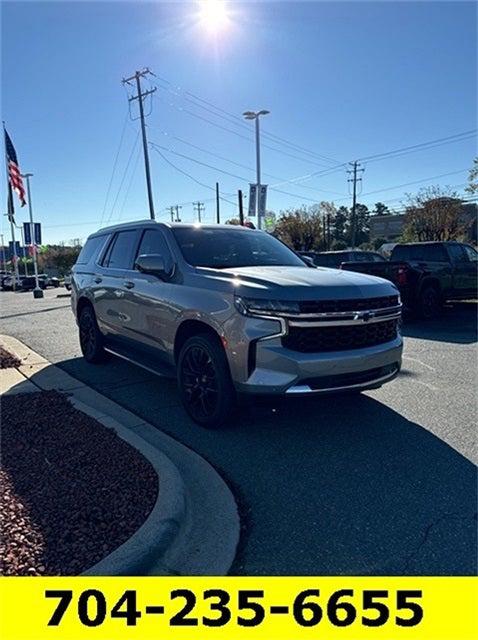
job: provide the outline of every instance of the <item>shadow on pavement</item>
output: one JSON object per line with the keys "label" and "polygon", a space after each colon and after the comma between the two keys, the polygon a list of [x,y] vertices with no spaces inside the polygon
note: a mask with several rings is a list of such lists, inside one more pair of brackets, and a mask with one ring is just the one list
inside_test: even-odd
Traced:
{"label": "shadow on pavement", "polygon": [[244,525],[244,535],[232,573],[251,575],[470,575],[476,573],[476,507],[477,499],[476,470],[474,465],[448,445],[425,429],[369,396],[331,396],[319,399],[297,399],[281,402],[242,400],[238,417],[222,430],[208,431],[193,424],[180,405],[174,381],[154,376],[118,359],[101,366],[89,365],[80,358],[60,362],[61,368],[184,443],[210,461],[229,483],[237,496]]}
{"label": "shadow on pavement", "polygon": [[478,309],[478,305],[476,301],[465,301],[445,305],[442,315],[437,319],[429,321],[411,319],[403,324],[402,332],[405,337],[419,338],[422,339],[467,344],[477,342],[478,338],[478,324],[477,319]]}

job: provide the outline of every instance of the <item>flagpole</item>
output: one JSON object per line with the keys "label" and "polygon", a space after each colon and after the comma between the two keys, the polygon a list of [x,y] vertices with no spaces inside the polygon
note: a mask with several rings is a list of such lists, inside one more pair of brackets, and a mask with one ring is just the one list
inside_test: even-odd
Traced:
{"label": "flagpole", "polygon": [[3,121],[5,157],[5,162],[7,186],[8,198],[8,216],[10,223],[12,239],[12,246],[13,254],[12,258],[14,262],[14,272],[13,291],[16,291],[16,286],[19,279],[18,260],[16,248],[14,225],[14,212],[13,197],[9,175],[7,160],[6,139],[5,122]]}
{"label": "flagpole", "polygon": [[27,173],[21,176],[26,179],[30,222],[30,229],[31,243],[33,254],[33,258],[35,281],[35,288],[33,292],[34,298],[44,298],[43,290],[39,287],[38,270],[37,253],[37,249],[34,232],[34,227],[32,205],[31,193],[30,186],[30,178],[34,175],[31,173]]}

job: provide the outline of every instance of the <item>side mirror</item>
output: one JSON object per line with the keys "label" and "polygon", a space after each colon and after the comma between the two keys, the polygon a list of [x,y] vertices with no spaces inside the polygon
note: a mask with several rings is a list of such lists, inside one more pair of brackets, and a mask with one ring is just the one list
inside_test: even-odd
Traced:
{"label": "side mirror", "polygon": [[169,275],[166,271],[163,257],[158,254],[144,254],[137,257],[135,264],[135,268],[142,273],[154,275],[162,279],[166,279]]}
{"label": "side mirror", "polygon": [[313,260],[310,256],[303,256],[302,254],[301,258],[309,268],[316,268],[316,266]]}

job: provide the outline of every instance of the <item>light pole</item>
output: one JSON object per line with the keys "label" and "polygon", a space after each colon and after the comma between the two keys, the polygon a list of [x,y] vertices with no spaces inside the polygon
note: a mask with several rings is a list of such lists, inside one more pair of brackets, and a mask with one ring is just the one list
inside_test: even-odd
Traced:
{"label": "light pole", "polygon": [[259,230],[262,226],[259,208],[261,180],[260,163],[260,129],[259,120],[260,116],[266,115],[270,113],[268,110],[261,110],[257,112],[249,111],[244,112],[243,115],[247,120],[255,120],[256,157],[256,187],[257,209],[257,224]]}
{"label": "light pole", "polygon": [[45,297],[43,291],[39,286],[38,271],[37,258],[37,254],[34,233],[34,227],[32,207],[32,203],[30,185],[30,178],[34,175],[31,173],[26,173],[21,176],[26,179],[29,210],[30,224],[30,233],[32,245],[33,254],[33,258],[35,281],[35,287],[33,291],[33,296],[37,299]]}

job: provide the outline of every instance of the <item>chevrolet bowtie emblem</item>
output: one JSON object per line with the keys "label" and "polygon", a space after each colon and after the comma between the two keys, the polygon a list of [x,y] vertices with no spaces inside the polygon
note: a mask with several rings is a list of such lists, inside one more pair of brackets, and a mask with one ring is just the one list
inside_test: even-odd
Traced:
{"label": "chevrolet bowtie emblem", "polygon": [[357,312],[354,317],[354,320],[358,320],[360,319],[364,321],[362,322],[367,322],[374,317],[375,317],[375,312],[366,311],[364,312]]}

